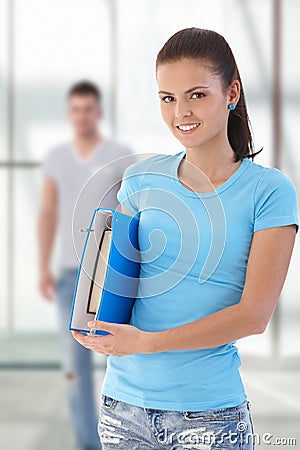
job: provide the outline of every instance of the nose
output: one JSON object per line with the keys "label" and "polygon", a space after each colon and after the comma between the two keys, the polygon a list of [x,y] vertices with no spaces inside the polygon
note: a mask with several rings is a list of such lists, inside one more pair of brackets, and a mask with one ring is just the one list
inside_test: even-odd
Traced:
{"label": "nose", "polygon": [[186,100],[178,100],[176,101],[175,112],[175,116],[176,120],[180,123],[185,117],[190,117],[192,114],[192,110],[191,112],[190,106]]}

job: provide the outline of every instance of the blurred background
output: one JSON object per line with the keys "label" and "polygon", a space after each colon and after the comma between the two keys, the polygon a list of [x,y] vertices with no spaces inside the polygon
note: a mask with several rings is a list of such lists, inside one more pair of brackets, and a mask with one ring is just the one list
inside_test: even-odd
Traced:
{"label": "blurred background", "polygon": [[[89,78],[102,88],[105,114],[101,127],[104,135],[114,137],[133,148],[136,153],[152,152],[173,153],[182,149],[161,119],[155,79],[155,58],[163,43],[174,33],[183,28],[193,26],[212,29],[224,35],[234,53],[244,86],[257,151],[263,146],[265,150],[254,160],[259,164],[278,167],[291,178],[298,192],[300,184],[300,162],[298,136],[300,116],[300,64],[298,52],[300,45],[300,4],[299,0],[116,0],[0,0],[0,295],[0,437],[4,448],[28,450],[71,449],[72,437],[60,368],[55,306],[41,298],[37,288],[37,219],[41,181],[40,162],[49,148],[69,136],[71,131],[65,116],[65,94],[71,84],[81,78]],[[285,448],[300,448],[300,382],[300,329],[299,276],[300,244],[297,240],[286,282],[276,311],[264,335],[246,337],[237,342],[242,358],[241,372],[252,407],[255,430],[262,437],[265,432],[273,435],[273,448],[282,447],[275,439],[286,439]],[[98,403],[106,361],[105,357],[94,354],[95,395]],[[269,448],[268,444],[261,442],[258,448]],[[288,438],[296,438],[298,443],[288,442]],[[53,270],[57,267],[54,257]]]}

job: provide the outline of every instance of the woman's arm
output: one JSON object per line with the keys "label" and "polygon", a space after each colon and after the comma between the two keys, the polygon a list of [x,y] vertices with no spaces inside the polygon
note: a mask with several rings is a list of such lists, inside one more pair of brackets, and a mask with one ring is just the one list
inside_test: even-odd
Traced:
{"label": "woman's arm", "polygon": [[295,225],[284,226],[260,230],[254,233],[248,260],[245,284],[240,303],[231,306],[198,320],[160,332],[148,333],[144,336],[144,346],[148,353],[173,350],[204,349],[219,346],[250,335],[263,333],[270,319],[275,308],[287,275],[295,239]]}
{"label": "woman's arm", "polygon": [[120,356],[137,353],[152,353],[176,350],[187,350],[202,349],[220,346],[250,335],[263,333],[273,313],[285,281],[293,249],[296,234],[294,225],[283,226],[260,230],[254,233],[248,260],[244,289],[239,303],[223,309],[205,317],[183,325],[159,332],[146,332],[128,324],[118,324],[99,321],[94,321],[87,323],[91,328],[109,331],[110,335],[104,336],[84,336],[78,332],[72,331],[73,336],[84,346],[98,353]]}

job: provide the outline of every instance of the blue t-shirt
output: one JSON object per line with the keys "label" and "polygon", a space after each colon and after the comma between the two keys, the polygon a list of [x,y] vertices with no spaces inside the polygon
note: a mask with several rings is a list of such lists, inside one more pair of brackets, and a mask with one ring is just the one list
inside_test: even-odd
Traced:
{"label": "blue t-shirt", "polygon": [[[299,226],[296,192],[291,180],[280,170],[259,165],[245,157],[236,171],[217,189],[207,189],[199,194],[185,187],[178,179],[178,167],[185,154],[185,150],[173,155],[158,154],[133,164],[124,171],[122,184],[117,196],[126,210],[140,218],[138,234],[141,257],[141,267],[137,300],[134,305],[130,323],[143,331],[161,331],[197,320],[239,302],[244,286],[247,264],[253,233],[261,229],[292,224]],[[136,406],[160,409],[182,411],[202,411],[239,405],[247,398],[239,371],[241,362],[238,350],[234,341],[224,345],[206,349],[160,352],[152,354],[136,354],[121,356],[108,356],[102,393]]]}

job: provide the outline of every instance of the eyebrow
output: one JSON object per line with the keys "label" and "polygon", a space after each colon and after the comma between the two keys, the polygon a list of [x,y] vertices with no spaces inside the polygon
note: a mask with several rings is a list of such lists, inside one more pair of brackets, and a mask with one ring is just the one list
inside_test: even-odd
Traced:
{"label": "eyebrow", "polygon": [[[208,86],[196,86],[194,87],[193,87],[184,92],[186,94],[191,92],[196,89],[207,89],[210,87]],[[161,94],[160,93],[162,94],[175,95],[169,92],[164,91],[160,91],[157,93]]]}

